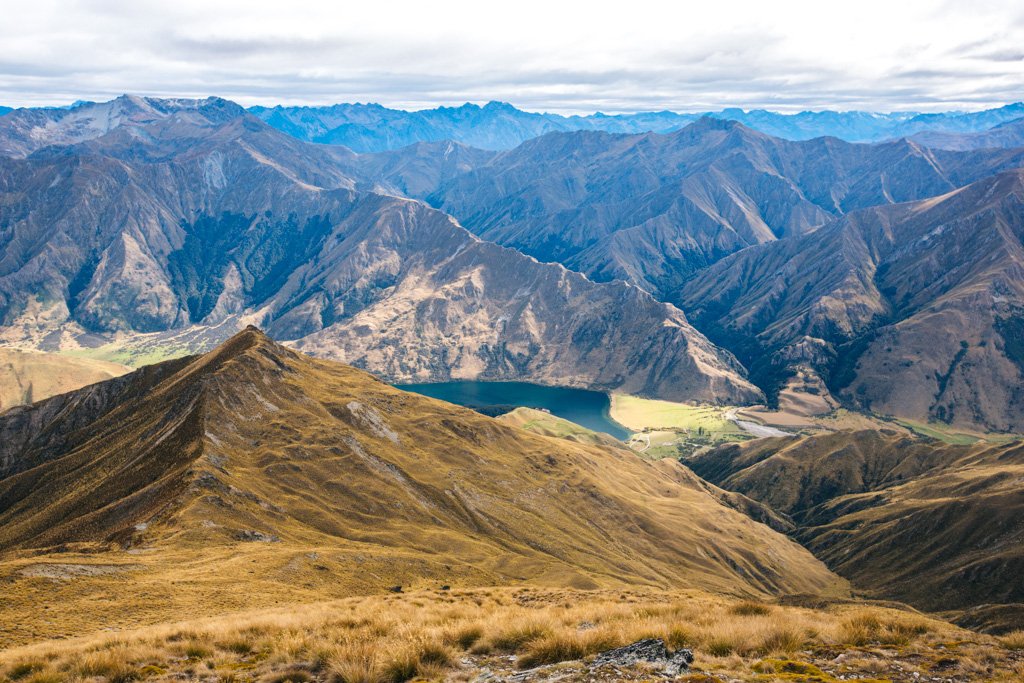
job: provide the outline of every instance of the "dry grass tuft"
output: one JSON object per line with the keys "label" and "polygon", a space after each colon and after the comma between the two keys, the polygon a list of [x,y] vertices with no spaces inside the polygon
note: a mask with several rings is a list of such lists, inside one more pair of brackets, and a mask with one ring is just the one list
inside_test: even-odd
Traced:
{"label": "dry grass tuft", "polygon": [[1006,634],[999,638],[999,640],[1004,647],[1011,650],[1024,650],[1024,630],[1016,630]]}
{"label": "dry grass tuft", "polygon": [[481,652],[494,650],[502,652],[514,653],[533,642],[552,635],[551,625],[535,619],[521,619],[509,626],[499,627],[499,630],[487,639],[486,644],[478,646],[474,651]]}
{"label": "dry grass tuft", "polygon": [[917,637],[927,633],[933,628],[922,618],[917,618],[907,615],[891,616],[887,619],[875,611],[863,610],[853,614],[840,624],[840,639],[844,643],[856,646],[874,645],[906,645]]}
{"label": "dry grass tuft", "polygon": [[622,632],[613,632],[608,629],[597,629],[581,632],[568,632],[552,633],[530,643],[525,649],[518,662],[519,668],[531,668],[542,665],[582,659],[590,655],[618,647],[624,644]]}
{"label": "dry grass tuft", "polygon": [[380,661],[380,648],[369,641],[346,642],[339,647],[330,660],[329,667],[332,674],[332,680],[338,683],[382,683],[384,679],[383,669]]}
{"label": "dry grass tuft", "polygon": [[771,608],[765,604],[749,601],[744,601],[730,607],[730,613],[740,616],[765,616],[771,613]]}
{"label": "dry grass tuft", "polygon": [[286,671],[273,673],[263,677],[259,683],[307,683],[315,679],[307,672],[301,669],[293,669]]}
{"label": "dry grass tuft", "polygon": [[17,681],[28,677],[45,669],[47,664],[42,661],[30,661],[18,662],[12,665],[6,672],[6,677],[12,680]]}
{"label": "dry grass tuft", "polygon": [[469,624],[471,625],[461,627],[449,636],[445,641],[449,644],[458,647],[463,650],[469,650],[483,637],[483,628],[478,624]]}

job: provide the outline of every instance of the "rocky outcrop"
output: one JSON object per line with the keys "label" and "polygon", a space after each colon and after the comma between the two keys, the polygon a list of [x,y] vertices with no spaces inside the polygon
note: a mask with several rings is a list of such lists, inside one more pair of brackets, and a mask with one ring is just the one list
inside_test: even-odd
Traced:
{"label": "rocky outcrop", "polygon": [[591,665],[593,669],[600,669],[606,667],[627,667],[642,663],[658,670],[667,677],[675,677],[683,674],[688,670],[694,659],[692,651],[688,649],[681,649],[674,652],[670,651],[663,640],[651,638],[643,640],[618,648],[600,653],[595,658]]}

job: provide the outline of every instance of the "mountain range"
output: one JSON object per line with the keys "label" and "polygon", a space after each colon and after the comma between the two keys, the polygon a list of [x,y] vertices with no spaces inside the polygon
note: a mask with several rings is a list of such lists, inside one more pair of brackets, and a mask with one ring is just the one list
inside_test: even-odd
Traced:
{"label": "mountain range", "polygon": [[585,116],[527,112],[502,102],[490,102],[483,106],[472,104],[415,111],[389,109],[377,104],[343,104],[315,107],[251,107],[251,112],[276,128],[306,141],[346,146],[358,152],[376,152],[400,148],[414,143],[450,140],[489,150],[511,149],[532,138],[552,132],[589,131],[629,134],[650,132],[665,133],[677,130],[704,116],[735,121],[767,134],[793,140],[830,136],[857,142],[871,142],[903,137],[924,131],[961,133],[985,130],[1014,119],[1024,117],[1024,102],[976,112],[919,113],[913,112],[885,113],[864,112],[808,111],[792,114],[731,108],[714,112],[678,113],[667,111],[611,115],[599,113]]}
{"label": "mountain range", "polygon": [[[224,99],[123,98],[62,109],[18,109],[0,117],[0,345],[0,440],[0,645],[226,615],[379,593],[381,605],[437,601],[436,650],[385,674],[349,642],[319,653],[302,641],[306,620],[283,621],[292,650],[272,657],[258,632],[242,643],[190,626],[160,626],[178,678],[236,666],[265,680],[410,680],[420,672],[579,660],[629,642],[607,640],[606,618],[631,619],[632,631],[698,650],[723,678],[726,665],[748,677],[846,680],[898,655],[923,679],[984,680],[1000,658],[960,649],[997,643],[905,611],[900,601],[972,628],[1003,634],[1024,627],[1024,448],[1024,148],[1015,145],[1021,105],[970,115],[777,115],[604,117],[548,117],[497,104],[407,113],[371,106],[251,111]],[[496,418],[393,387],[391,383],[511,379],[612,392],[634,418],[631,446],[538,410],[520,408]],[[454,633],[447,618],[485,599],[542,612],[547,622],[477,623],[475,633]],[[879,133],[884,140],[782,139],[746,123],[802,134],[818,126]],[[59,666],[54,658],[0,663],[0,679],[21,680]],[[116,680],[172,677],[147,650],[132,654],[132,672]],[[603,617],[568,611],[589,592],[611,595]],[[779,431],[751,422],[771,415],[778,404],[802,414]],[[998,653],[1020,672],[1021,634],[1009,634]],[[336,603],[330,619],[362,628],[352,603]],[[700,590],[729,598],[706,612],[691,603]],[[75,672],[115,680],[94,657]],[[395,628],[394,637],[418,642],[426,633]],[[277,666],[312,661],[301,677]],[[541,605],[534,589],[563,591]],[[810,656],[830,670],[800,668]],[[344,645],[346,663],[329,672]]]}
{"label": "mountain range", "polygon": [[0,137],[11,156],[0,159],[0,237],[0,322],[4,341],[46,349],[93,347],[125,335],[194,330],[183,348],[206,348],[252,320],[280,339],[294,341],[299,347],[367,367],[395,381],[459,378],[519,379],[647,393],[677,399],[695,396],[712,401],[750,401],[760,395],[731,355],[709,343],[676,308],[624,283],[597,284],[578,274],[474,237],[448,216],[421,203],[361,189],[359,158],[347,150],[303,143],[273,129],[226,100],[168,101],[122,98],[93,111],[83,106],[40,124],[36,113],[2,118]]}
{"label": "mountain range", "polygon": [[866,410],[973,426],[981,430],[1016,431],[1024,428],[1024,413],[1020,411],[1024,357],[1020,351],[1024,294],[1024,203],[1024,172],[1016,168],[934,198],[853,212],[810,235],[749,249],[726,258],[693,278],[682,290],[678,300],[716,341],[734,349],[749,367],[759,367],[762,383],[783,379],[795,369],[818,373],[833,393]]}
{"label": "mountain range", "polygon": [[1012,120],[982,131],[960,133],[944,131],[926,131],[913,135],[912,139],[928,147],[943,149],[960,150],[994,148],[1007,148],[1024,146],[1024,118]]}
{"label": "mountain range", "polygon": [[[296,140],[226,100],[158,100],[126,96],[108,103],[55,110],[17,110],[0,119],[0,187],[4,188],[0,221],[0,340],[43,350],[93,348],[124,363],[210,348],[250,322],[302,350],[365,367],[392,381],[519,379],[684,400],[739,404],[775,399],[779,391],[817,392],[818,402],[986,431],[1024,430],[1021,411],[1019,172],[1023,148],[932,149],[911,138],[865,145],[827,137],[798,142],[769,136],[736,122],[704,116],[676,132],[631,134],[584,131],[547,133],[507,151],[485,151],[454,142],[420,142],[398,150],[370,154]],[[1012,115],[1011,107],[970,120]]]}
{"label": "mountain range", "polygon": [[[925,113],[916,112],[810,111],[788,114],[762,110],[725,109],[714,111],[683,113],[660,111],[619,114],[564,115],[523,111],[505,102],[491,102],[481,106],[476,104],[411,111],[392,109],[376,104],[340,104],[324,106],[253,106],[249,111],[272,126],[304,141],[345,146],[357,152],[377,152],[401,148],[419,142],[454,141],[486,150],[508,150],[528,140],[550,132],[595,131],[624,134],[652,132],[665,133],[677,130],[705,116],[736,121],[766,134],[792,140],[805,140],[827,136],[854,142],[874,142],[916,135],[977,133],[1024,117],[1024,102],[982,111]],[[74,111],[94,109],[99,103],[79,101],[69,107],[30,108],[19,111],[39,111],[48,116],[74,115]],[[13,109],[0,107],[0,117]]]}
{"label": "mountain range", "polygon": [[626,136],[583,132],[550,134],[530,141],[451,178],[441,177],[437,188],[428,193],[417,185],[426,202],[451,214],[480,237],[513,247],[544,261],[557,261],[600,282],[622,278],[666,300],[694,273],[743,248],[813,232],[836,217],[858,209],[937,196],[978,179],[1024,163],[1024,153],[1020,149],[955,152],[928,149],[907,140],[869,145],[824,138],[799,143],[770,137],[739,124],[705,117],[675,133]]}

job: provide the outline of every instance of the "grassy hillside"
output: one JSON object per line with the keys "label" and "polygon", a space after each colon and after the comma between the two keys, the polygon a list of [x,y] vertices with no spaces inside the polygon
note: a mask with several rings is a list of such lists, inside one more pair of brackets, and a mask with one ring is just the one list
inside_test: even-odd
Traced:
{"label": "grassy hillside", "polygon": [[867,431],[763,440],[720,447],[687,462],[698,474],[723,487],[761,501],[797,522],[794,536],[858,588],[878,596],[903,600],[925,609],[955,612],[989,604],[1018,606],[1000,618],[998,628],[1024,627],[1024,583],[1019,579],[1024,571],[1024,492],[1019,485],[1024,478],[1024,443],[958,445],[891,432]]}
{"label": "grassy hillside", "polygon": [[624,448],[622,442],[606,434],[591,430],[542,410],[525,407],[519,407],[496,418],[499,422],[520,428],[533,433],[551,437],[565,439],[580,443],[618,449]]}
{"label": "grassy hillside", "polygon": [[13,406],[25,404],[77,389],[81,387],[125,374],[130,369],[122,365],[98,360],[70,357],[66,355],[0,347],[0,412]]}
{"label": "grassy hillside", "polygon": [[6,596],[0,610],[3,644],[165,621],[185,614],[202,615],[385,591],[388,587],[526,585],[569,587],[689,587],[752,598],[805,593],[844,594],[845,584],[793,541],[741,513],[744,501],[709,486],[675,461],[648,463],[629,451],[540,436],[456,406],[392,388],[360,370],[294,353],[250,328],[207,355],[160,364],[78,393],[51,399],[0,422],[0,430],[13,437],[0,446],[0,571]]}

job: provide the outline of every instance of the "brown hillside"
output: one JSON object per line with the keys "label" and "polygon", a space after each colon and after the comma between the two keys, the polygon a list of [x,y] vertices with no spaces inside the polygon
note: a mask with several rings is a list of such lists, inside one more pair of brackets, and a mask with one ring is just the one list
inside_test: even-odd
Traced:
{"label": "brown hillside", "polygon": [[[276,602],[383,590],[391,585],[534,583],[582,587],[633,585],[690,586],[737,594],[819,593],[837,588],[837,578],[796,543],[720,503],[727,495],[705,484],[676,462],[647,463],[625,449],[602,448],[531,434],[461,408],[389,387],[360,370],[294,353],[250,327],[208,355],[152,366],[119,379],[28,407],[0,419],[0,432],[10,435],[0,487],[0,571],[20,587],[48,578],[78,577],[78,586],[46,592],[75,604],[126,582],[149,600],[124,611],[133,621],[166,618],[168,612],[207,594],[206,613]],[[33,607],[33,597],[11,603],[8,618]],[[187,597],[172,585],[189,585]],[[39,550],[64,554],[39,558]]]}
{"label": "brown hillside", "polygon": [[[792,517],[798,526],[793,535],[827,564],[858,587],[882,597],[899,599],[929,610],[959,610],[987,604],[1024,604],[1024,488],[1024,444],[957,446],[885,432],[860,431],[807,437],[776,438],[720,447],[688,463],[696,472],[721,486],[757,499]],[[1016,610],[1019,629],[1023,611]]]}

